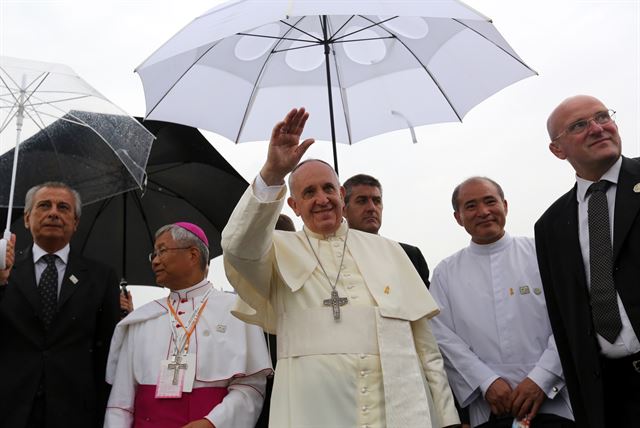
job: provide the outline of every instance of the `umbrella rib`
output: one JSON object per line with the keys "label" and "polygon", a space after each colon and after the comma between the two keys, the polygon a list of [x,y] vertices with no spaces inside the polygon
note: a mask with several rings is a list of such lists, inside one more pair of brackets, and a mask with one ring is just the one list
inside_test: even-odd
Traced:
{"label": "umbrella rib", "polygon": [[[334,61],[338,83],[339,92],[340,96],[340,100],[342,104],[344,117],[348,140],[349,145],[352,145],[352,137],[350,117],[348,109],[348,104],[345,97],[344,90],[341,77],[342,74],[338,63],[338,59],[336,55],[335,49],[331,49]],[[330,19],[327,20],[327,25],[330,26]],[[341,30],[339,29],[334,35],[338,33]]]}
{"label": "umbrella rib", "polygon": [[[64,98],[48,101],[46,101],[39,97],[35,96],[34,97],[40,102],[32,103],[30,104],[34,106],[47,105],[48,105],[70,101],[72,101],[91,97],[91,95],[87,95],[86,94],[77,96],[74,97]],[[63,93],[65,92],[57,91],[51,91],[49,92],[56,93]],[[38,92],[43,94],[43,91]]]}
{"label": "umbrella rib", "polygon": [[17,114],[17,109],[15,109],[15,104],[13,107],[12,105],[12,109],[13,110],[8,113],[4,122],[0,128],[0,133],[10,124],[12,120]]}
{"label": "umbrella rib", "polygon": [[515,56],[491,40],[481,33],[467,25],[458,19],[454,18],[450,18],[454,21],[468,29],[472,31],[476,34],[488,41],[498,48],[525,67],[537,75],[539,74],[536,71],[532,69],[519,58]]}
{"label": "umbrella rib", "polygon": [[148,219],[142,205],[141,197],[135,192],[133,193],[134,197],[133,200],[141,215],[143,219],[143,223],[144,223],[147,234],[147,236],[153,249],[154,241],[154,233],[150,230],[149,225]]}
{"label": "umbrella rib", "polygon": [[[251,93],[246,104],[241,122],[239,126],[237,135],[235,141],[236,144],[238,144],[245,125],[248,117],[249,112],[254,101],[258,87],[270,58],[275,53],[277,53],[277,46],[283,41],[281,40],[277,41],[272,50],[267,56],[261,67],[259,72],[254,82]],[[288,35],[291,30],[296,27],[287,24],[290,28],[282,35],[284,36]],[[294,25],[299,24],[305,17],[301,17]]]}
{"label": "umbrella rib", "polygon": [[88,242],[88,239],[92,232],[99,218],[113,199],[112,197],[107,199],[103,200],[97,214],[93,217],[93,221],[91,223],[88,231],[86,235],[85,234],[86,238],[82,244],[80,252],[83,253],[85,249]]}
{"label": "umbrella rib", "polygon": [[315,44],[310,44],[308,45],[295,47],[277,50],[278,49],[272,49],[271,53],[280,53],[298,50],[302,49],[306,49],[323,45],[323,43],[313,43]]}
{"label": "umbrella rib", "polygon": [[315,45],[322,41],[320,40],[315,39],[313,40],[304,40],[293,38],[284,37],[276,36],[272,36],[259,34],[241,33],[237,33],[237,35],[245,36],[249,37],[264,38],[270,39],[290,41],[299,42],[304,42],[311,43]]}
{"label": "umbrella rib", "polygon": [[[335,42],[340,41],[340,40],[363,31],[369,29],[373,27],[380,27],[381,29],[380,25],[394,19],[398,18],[398,16],[391,17],[386,19],[379,22],[375,22],[368,18],[364,16],[360,15],[357,16],[372,23],[370,25],[362,28],[351,32],[341,36],[338,38],[331,40],[331,42]],[[386,31],[386,29],[382,30]]]}
{"label": "umbrella rib", "polygon": [[197,58],[187,68],[165,92],[155,104],[148,112],[145,117],[145,119],[150,116],[158,106],[174,88],[182,79],[204,56],[208,54],[210,50],[214,48],[221,41],[218,41],[208,48]]}
{"label": "umbrella rib", "polygon": [[[399,37],[389,30],[382,27],[378,27],[387,32],[391,35],[409,52],[425,71],[429,76],[432,80],[440,92],[443,97],[447,102],[454,113],[460,122],[463,120],[461,116],[435,77],[430,71],[427,66],[427,65],[422,62],[412,49],[407,46]],[[363,15],[363,19],[368,20],[370,19],[364,16]]]}
{"label": "umbrella rib", "polygon": [[[321,43],[325,42],[321,39],[297,27],[297,26],[304,18],[305,17],[301,17],[296,23],[292,25],[287,22],[283,20],[280,20],[281,23],[287,26],[300,32],[301,33],[306,35],[310,37],[320,43]],[[286,34],[289,32],[285,33]]]}
{"label": "umbrella rib", "polygon": [[379,37],[365,38],[359,39],[341,40],[337,40],[330,42],[335,44],[337,43],[341,43],[360,42],[378,40],[393,39],[397,37],[391,36],[381,36]]}
{"label": "umbrella rib", "polygon": [[351,15],[331,36],[332,39],[334,37],[341,32],[344,27],[350,22],[351,22],[356,15]]}
{"label": "umbrella rib", "polygon": [[[183,201],[187,203],[192,207],[200,214],[206,218],[210,217],[198,207],[183,197],[177,192],[165,185],[161,185],[160,183],[153,181],[155,180],[150,179],[150,182],[158,186],[158,189],[151,189],[158,191],[158,192]],[[146,217],[143,213],[143,217],[145,217],[145,223],[146,221]],[[163,190],[158,190],[161,188]],[[217,227],[219,226],[214,226]]]}
{"label": "umbrella rib", "polygon": [[[19,103],[19,100],[11,89],[11,88],[4,79],[0,73],[0,80],[4,86],[5,87],[6,87],[14,101],[13,100],[14,105]],[[13,80],[9,74],[1,67],[0,68],[7,76],[13,83]],[[17,87],[17,83],[15,86]]]}
{"label": "umbrella rib", "polygon": [[[29,104],[29,108],[24,108],[24,112],[29,118],[40,130],[44,130],[46,126],[44,121],[40,115],[48,115],[44,112],[38,112],[38,110],[32,107],[30,103]],[[56,118],[58,117],[53,116]]]}
{"label": "umbrella rib", "polygon": [[33,90],[29,92],[27,97],[26,97],[24,101],[25,103],[30,102],[31,97],[34,96],[35,93],[48,77],[51,74],[48,72],[42,74],[35,79],[30,83],[29,84],[25,90],[29,87],[39,79],[39,81]]}

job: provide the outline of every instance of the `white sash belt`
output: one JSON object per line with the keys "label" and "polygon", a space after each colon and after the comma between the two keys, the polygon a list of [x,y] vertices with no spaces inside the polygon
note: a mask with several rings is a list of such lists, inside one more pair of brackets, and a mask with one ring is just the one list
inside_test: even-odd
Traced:
{"label": "white sash belt", "polygon": [[298,356],[340,354],[359,354],[380,355],[385,401],[386,424],[388,428],[422,427],[437,426],[436,418],[433,412],[433,401],[415,347],[410,321],[382,317],[376,307],[348,305],[341,308],[341,320],[337,322],[333,319],[330,308],[316,308],[280,314],[278,322],[278,359]]}
{"label": "white sash belt", "polygon": [[378,337],[380,345],[380,356],[383,376],[387,428],[418,427],[437,427],[437,418],[431,415],[432,398],[425,380],[421,364],[416,351],[410,321],[382,317],[376,310]]}

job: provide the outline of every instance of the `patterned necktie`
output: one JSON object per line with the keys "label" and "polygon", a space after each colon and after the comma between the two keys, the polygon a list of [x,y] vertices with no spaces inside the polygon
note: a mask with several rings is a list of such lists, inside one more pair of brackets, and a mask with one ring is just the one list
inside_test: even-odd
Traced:
{"label": "patterned necktie", "polygon": [[591,184],[588,190],[591,194],[588,204],[588,214],[590,261],[590,291],[593,321],[597,332],[610,343],[614,343],[620,332],[622,327],[613,277],[613,256],[606,190],[611,183],[605,180]]}
{"label": "patterned necktie", "polygon": [[47,254],[41,258],[45,261],[47,265],[41,276],[38,288],[41,300],[42,308],[42,317],[46,328],[48,329],[52,321],[57,309],[58,281],[58,271],[55,263],[58,256],[53,254]]}

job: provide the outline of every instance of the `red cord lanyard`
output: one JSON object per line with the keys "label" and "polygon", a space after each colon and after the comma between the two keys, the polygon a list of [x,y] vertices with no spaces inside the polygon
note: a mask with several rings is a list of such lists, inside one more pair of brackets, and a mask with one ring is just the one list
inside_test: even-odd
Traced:
{"label": "red cord lanyard", "polygon": [[[170,296],[167,297],[167,302],[171,315],[169,318],[171,330],[173,334],[173,341],[175,346],[174,355],[178,355],[182,353],[186,355],[188,353],[190,337],[194,330],[200,317],[200,316],[208,301],[209,294],[211,293],[212,288],[209,289],[204,295],[199,307],[194,310],[186,325],[183,322],[172,305],[171,302]],[[183,329],[184,333],[179,340],[179,336],[176,323]]]}

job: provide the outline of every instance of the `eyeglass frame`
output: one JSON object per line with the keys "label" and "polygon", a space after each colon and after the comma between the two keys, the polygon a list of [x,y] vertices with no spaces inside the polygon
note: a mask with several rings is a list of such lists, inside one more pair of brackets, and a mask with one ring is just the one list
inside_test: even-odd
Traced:
{"label": "eyeglass frame", "polygon": [[[606,109],[608,110],[599,111],[589,118],[577,120],[568,125],[567,127],[554,138],[550,141],[554,142],[566,134],[569,135],[578,135],[588,129],[592,121],[599,125],[605,125],[615,121],[614,116],[615,118],[616,111],[612,109]],[[606,112],[609,120],[601,123],[596,120],[597,116]],[[586,122],[584,129],[571,131],[570,128],[577,125],[582,122]]]}
{"label": "eyeglass frame", "polygon": [[168,251],[189,249],[193,247],[194,246],[188,246],[186,247],[177,247],[161,248],[150,253],[148,255],[149,262],[152,263],[156,256],[158,257],[162,257],[162,255]]}

